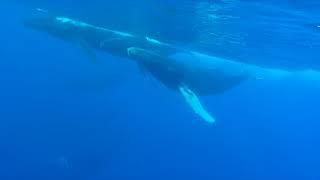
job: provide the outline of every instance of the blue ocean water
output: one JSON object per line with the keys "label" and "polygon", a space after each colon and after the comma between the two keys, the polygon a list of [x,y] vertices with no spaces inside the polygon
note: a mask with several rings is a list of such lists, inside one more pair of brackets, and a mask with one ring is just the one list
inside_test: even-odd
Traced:
{"label": "blue ocean water", "polygon": [[247,0],[162,0],[77,1],[65,0],[50,1],[22,0],[2,1],[0,9],[1,21],[0,36],[1,40],[0,79],[0,180],[41,179],[78,179],[90,180],[111,179],[198,179],[241,180],[288,179],[320,180],[320,132],[319,97],[320,79],[289,79],[282,81],[261,83],[257,82],[245,83],[222,94],[200,98],[217,119],[215,125],[208,125],[192,112],[181,97],[152,78],[142,76],[136,66],[123,58],[115,57],[103,52],[97,52],[98,65],[91,62],[81,48],[43,33],[23,27],[23,21],[31,9],[40,8],[102,26],[152,37],[187,48],[239,61],[258,65],[292,70],[311,69],[320,70],[320,2],[313,0],[304,1],[300,0],[267,1]]}

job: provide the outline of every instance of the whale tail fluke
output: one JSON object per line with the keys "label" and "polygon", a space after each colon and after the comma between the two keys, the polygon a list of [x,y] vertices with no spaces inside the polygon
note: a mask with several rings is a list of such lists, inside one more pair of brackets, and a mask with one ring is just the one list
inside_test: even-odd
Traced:
{"label": "whale tail fluke", "polygon": [[202,119],[211,124],[215,122],[215,120],[203,107],[199,99],[194,92],[190,90],[187,86],[181,85],[179,88],[180,93],[182,94],[186,101],[188,103],[195,113],[199,115]]}

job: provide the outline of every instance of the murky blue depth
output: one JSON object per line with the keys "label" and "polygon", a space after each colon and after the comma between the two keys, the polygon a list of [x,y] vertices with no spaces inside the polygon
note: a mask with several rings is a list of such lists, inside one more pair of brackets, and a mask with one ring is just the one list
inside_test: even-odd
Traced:
{"label": "murky blue depth", "polygon": [[96,62],[92,62],[82,44],[69,43],[41,32],[26,28],[23,23],[33,9],[38,8],[107,28],[131,33],[143,37],[151,37],[184,49],[188,49],[210,55],[263,67],[278,68],[293,71],[309,70],[320,71],[320,0],[284,0],[280,1],[236,0],[117,0],[65,1],[16,0],[10,1],[2,0],[0,8],[0,117],[0,180],[20,180],[24,179],[41,180],[130,180],[134,179],[145,180],[183,179],[202,180],[268,180],[272,179],[291,180],[320,180],[320,116],[319,112],[320,100],[320,79],[311,75],[306,78],[291,78],[261,82],[255,81],[246,82],[220,94],[201,97],[201,101],[217,120],[214,124],[208,124],[193,113],[178,92],[170,90],[147,73],[142,72],[136,64],[124,57],[117,57],[101,51],[94,52]]}

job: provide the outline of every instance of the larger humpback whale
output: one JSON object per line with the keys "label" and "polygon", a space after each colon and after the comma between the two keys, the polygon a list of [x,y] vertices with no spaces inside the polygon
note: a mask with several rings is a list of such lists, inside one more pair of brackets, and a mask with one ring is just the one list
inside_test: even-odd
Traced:
{"label": "larger humpback whale", "polygon": [[80,21],[66,17],[53,15],[43,10],[37,9],[38,16],[25,21],[26,26],[46,32],[54,36],[79,45],[85,49],[92,56],[94,49],[104,51],[116,56],[126,57],[136,62],[140,68],[153,76],[167,87],[180,93],[193,110],[203,119],[212,124],[215,120],[205,109],[201,104],[198,96],[218,94],[227,90],[249,79],[275,79],[284,78],[296,74],[302,75],[311,74],[319,74],[318,72],[310,70],[306,71],[294,72],[278,69],[263,68],[258,66],[239,62],[182,49],[169,44],[158,41],[149,37],[139,36],[128,33],[113,30],[93,25]]}

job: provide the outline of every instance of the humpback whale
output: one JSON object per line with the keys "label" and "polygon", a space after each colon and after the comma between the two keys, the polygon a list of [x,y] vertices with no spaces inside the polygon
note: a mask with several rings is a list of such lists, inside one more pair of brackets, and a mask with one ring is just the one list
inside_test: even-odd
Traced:
{"label": "humpback whale", "polygon": [[297,73],[301,75],[313,73],[319,75],[319,73],[313,70],[298,72],[294,72],[278,69],[265,68],[254,65],[239,62],[184,49],[144,36],[140,36],[93,25],[67,17],[53,15],[43,10],[38,10],[39,15],[25,21],[25,26],[46,32],[54,36],[79,45],[85,49],[92,58],[95,50],[101,50],[116,56],[125,57],[136,62],[139,68],[147,72],[167,87],[180,93],[192,110],[208,123],[214,123],[215,119],[203,106],[200,101],[199,96],[212,95],[221,93],[249,79],[279,79],[287,77]]}

